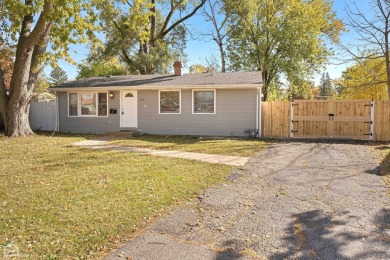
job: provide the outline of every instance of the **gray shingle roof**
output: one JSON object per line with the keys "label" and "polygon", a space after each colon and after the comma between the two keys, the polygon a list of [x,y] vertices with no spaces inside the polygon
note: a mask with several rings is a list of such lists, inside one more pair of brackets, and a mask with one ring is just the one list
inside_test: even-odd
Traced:
{"label": "gray shingle roof", "polygon": [[181,76],[167,75],[161,75],[157,74],[151,75],[134,75],[122,76],[100,77],[88,78],[69,82],[52,87],[53,89],[68,88],[93,87],[109,87],[113,86],[118,87],[132,87],[141,86],[145,87],[162,86],[208,86],[239,85],[250,85],[254,84],[258,85],[262,83],[261,74],[260,72],[232,72],[230,73],[219,73],[211,74],[213,73],[193,74],[185,74]]}

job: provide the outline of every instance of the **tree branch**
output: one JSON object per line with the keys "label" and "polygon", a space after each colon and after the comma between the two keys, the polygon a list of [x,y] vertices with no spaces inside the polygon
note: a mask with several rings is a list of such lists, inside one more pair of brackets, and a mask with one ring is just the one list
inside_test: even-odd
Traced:
{"label": "tree branch", "polygon": [[358,85],[350,86],[343,84],[339,83],[341,82],[336,81],[334,81],[338,83],[337,84],[343,87],[352,88],[356,88],[369,86],[383,84],[387,83],[387,81],[382,81],[384,80],[375,82],[374,81],[367,83]]}
{"label": "tree branch", "polygon": [[172,30],[178,25],[194,15],[201,7],[205,4],[206,0],[201,0],[201,3],[197,6],[194,9],[191,13],[185,16],[177,21],[173,24],[167,29],[165,31],[161,31],[160,33],[160,37],[162,38],[164,37]]}
{"label": "tree branch", "polygon": [[[164,32],[168,26],[169,23],[171,18],[172,17],[174,12],[177,7],[173,5],[172,0],[171,3],[171,7],[170,11],[167,16],[161,29],[159,33],[159,37],[160,35],[162,39],[165,35],[163,35]],[[179,3],[180,4],[182,1]]]}
{"label": "tree branch", "polygon": [[52,22],[49,22],[45,30],[42,34],[40,39],[38,43],[35,47],[32,55],[32,59],[31,63],[29,80],[28,84],[28,88],[31,92],[32,91],[37,80],[39,75],[43,69],[44,67],[44,63],[40,62],[39,59],[45,52],[49,41],[50,39],[50,32],[54,21],[50,21]]}
{"label": "tree branch", "polygon": [[131,7],[133,7],[133,5],[127,0],[126,1],[126,3]]}
{"label": "tree branch", "polygon": [[115,20],[113,20],[113,23],[115,27],[123,37],[126,37],[126,35]]}
{"label": "tree branch", "polygon": [[132,60],[124,49],[121,50],[121,51],[124,59],[126,63],[130,65],[131,67],[133,64],[133,60]]}
{"label": "tree branch", "polygon": [[[364,26],[364,24],[375,29],[377,31],[384,33],[384,31],[380,28],[374,25],[374,23],[368,20],[366,16],[355,6],[356,8],[356,12],[354,12],[349,8],[351,7],[347,6],[347,13],[348,19],[350,23],[360,27],[363,28]],[[363,24],[358,21],[360,20],[352,19],[354,18],[350,15],[358,16],[356,17],[361,17],[364,21],[364,23]],[[383,17],[387,18],[386,17],[386,16],[382,11]]]}
{"label": "tree branch", "polygon": [[47,21],[46,17],[53,9],[53,5],[51,1],[47,0],[45,0],[43,9],[33,30],[28,36],[26,41],[26,45],[27,47],[31,47],[35,46],[35,45],[45,31],[48,25],[48,21]]}

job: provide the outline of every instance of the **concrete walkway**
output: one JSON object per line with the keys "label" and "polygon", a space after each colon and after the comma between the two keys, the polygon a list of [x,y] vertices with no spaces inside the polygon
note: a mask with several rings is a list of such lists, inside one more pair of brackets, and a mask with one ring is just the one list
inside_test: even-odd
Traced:
{"label": "concrete walkway", "polygon": [[93,149],[97,149],[114,150],[124,152],[130,152],[143,154],[147,154],[157,156],[161,156],[179,158],[202,161],[204,162],[220,164],[235,166],[241,166],[248,162],[249,158],[247,157],[231,156],[199,153],[179,151],[174,151],[156,150],[144,148],[128,147],[121,146],[117,145],[113,145],[109,144],[107,140],[87,140],[74,143],[74,145]]}

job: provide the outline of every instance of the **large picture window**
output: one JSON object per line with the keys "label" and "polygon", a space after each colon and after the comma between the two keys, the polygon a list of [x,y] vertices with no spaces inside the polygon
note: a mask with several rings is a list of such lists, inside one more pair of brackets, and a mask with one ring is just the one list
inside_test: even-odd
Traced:
{"label": "large picture window", "polygon": [[69,100],[69,116],[107,116],[107,109],[108,105],[107,92],[81,92],[79,93],[69,93],[68,102]]}
{"label": "large picture window", "polygon": [[176,114],[180,113],[180,91],[160,91],[159,94],[160,94],[159,105],[159,113]]}
{"label": "large picture window", "polygon": [[96,93],[81,93],[80,97],[81,103],[81,115],[96,115]]}
{"label": "large picture window", "polygon": [[202,114],[214,114],[215,112],[215,90],[201,90],[203,91],[198,90],[194,90],[193,93],[193,113]]}

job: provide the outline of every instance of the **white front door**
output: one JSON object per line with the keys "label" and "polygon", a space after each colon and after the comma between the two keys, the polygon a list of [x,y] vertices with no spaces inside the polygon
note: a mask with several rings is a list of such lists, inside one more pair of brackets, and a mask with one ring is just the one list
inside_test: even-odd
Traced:
{"label": "white front door", "polygon": [[121,93],[121,127],[128,128],[137,128],[137,91],[135,90],[123,91]]}

